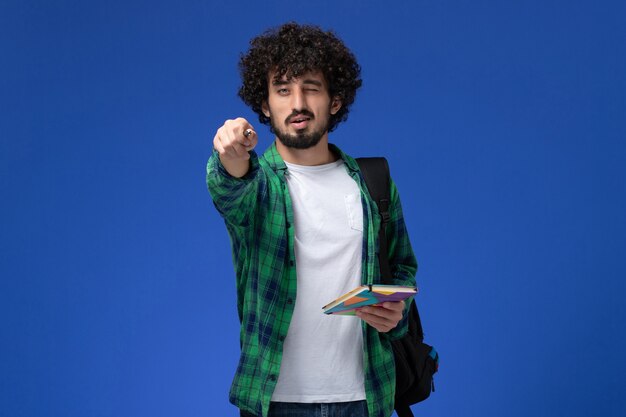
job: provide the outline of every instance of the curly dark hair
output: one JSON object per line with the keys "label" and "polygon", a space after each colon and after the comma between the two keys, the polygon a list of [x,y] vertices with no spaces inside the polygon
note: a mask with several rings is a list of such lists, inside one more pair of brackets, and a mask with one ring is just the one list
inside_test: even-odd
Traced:
{"label": "curly dark hair", "polygon": [[325,32],[317,26],[305,25],[289,22],[277,28],[272,28],[250,41],[250,48],[247,53],[241,55],[239,65],[242,81],[238,94],[240,98],[258,114],[260,123],[269,125],[270,119],[262,113],[262,103],[268,99],[268,74],[275,69],[277,78],[285,76],[290,79],[312,71],[321,71],[327,81],[330,98],[339,97],[342,105],[337,113],[329,117],[329,131],[333,131],[339,123],[346,120],[351,106],[354,101],[357,89],[361,86],[360,67],[354,55],[332,31]]}

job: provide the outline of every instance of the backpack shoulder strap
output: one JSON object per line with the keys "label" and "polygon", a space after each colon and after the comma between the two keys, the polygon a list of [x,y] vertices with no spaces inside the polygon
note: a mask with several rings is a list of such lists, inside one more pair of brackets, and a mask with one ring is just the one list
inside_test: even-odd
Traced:
{"label": "backpack shoulder strap", "polygon": [[390,219],[389,207],[390,201],[390,193],[389,189],[390,183],[390,174],[387,160],[383,157],[368,157],[366,158],[355,158],[358,164],[370,194],[372,198],[377,204],[381,218],[381,225],[379,233],[379,260],[382,282],[386,284],[392,284],[392,276],[388,260],[387,242],[386,233],[386,226]]}
{"label": "backpack shoulder strap", "polygon": [[[387,160],[383,157],[368,157],[366,158],[355,158],[358,164],[371,196],[376,202],[378,206],[381,218],[381,226],[379,234],[379,260],[382,282],[386,284],[392,284],[392,274],[389,266],[386,233],[386,226],[390,218],[389,208],[390,200],[389,184],[390,182],[390,173]],[[414,301],[413,301],[409,311],[410,319],[415,329],[415,333],[419,341],[423,341],[423,330],[419,314]]]}

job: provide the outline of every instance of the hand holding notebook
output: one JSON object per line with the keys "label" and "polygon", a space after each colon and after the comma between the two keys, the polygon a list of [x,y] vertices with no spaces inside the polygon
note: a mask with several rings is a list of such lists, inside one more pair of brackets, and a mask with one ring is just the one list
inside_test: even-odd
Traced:
{"label": "hand holding notebook", "polygon": [[418,289],[416,287],[392,285],[362,285],[336,299],[323,307],[323,313],[328,314],[355,315],[356,310],[362,307],[370,305],[380,304],[384,302],[396,302],[404,300],[416,294]]}

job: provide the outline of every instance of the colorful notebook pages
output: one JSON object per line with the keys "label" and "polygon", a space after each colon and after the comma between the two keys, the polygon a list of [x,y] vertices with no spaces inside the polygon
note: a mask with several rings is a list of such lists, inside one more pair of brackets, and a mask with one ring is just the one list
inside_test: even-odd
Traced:
{"label": "colorful notebook pages", "polygon": [[323,307],[323,312],[326,314],[355,315],[355,311],[360,308],[369,305],[374,305],[389,301],[402,301],[416,294],[418,289],[414,287],[390,285],[363,285],[345,294]]}

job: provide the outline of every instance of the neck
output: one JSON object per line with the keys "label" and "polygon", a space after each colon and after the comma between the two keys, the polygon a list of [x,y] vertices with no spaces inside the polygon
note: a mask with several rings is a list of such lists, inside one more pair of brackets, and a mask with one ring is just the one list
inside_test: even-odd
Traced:
{"label": "neck", "polygon": [[312,166],[322,165],[334,162],[339,158],[331,152],[328,145],[328,137],[326,134],[318,144],[310,148],[304,149],[298,149],[287,147],[278,139],[275,140],[276,144],[276,149],[284,161],[297,165]]}

